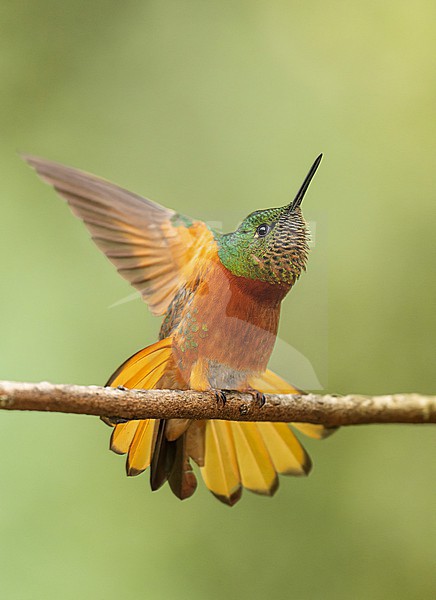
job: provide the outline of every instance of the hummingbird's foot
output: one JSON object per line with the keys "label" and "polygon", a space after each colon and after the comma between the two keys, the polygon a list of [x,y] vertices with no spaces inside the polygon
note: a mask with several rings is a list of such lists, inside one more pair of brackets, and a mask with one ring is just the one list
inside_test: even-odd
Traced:
{"label": "hummingbird's foot", "polygon": [[116,389],[122,391],[129,391],[129,388],[127,388],[121,385],[117,386],[114,388],[109,384],[107,384],[103,387],[108,388]]}
{"label": "hummingbird's foot", "polygon": [[[101,419],[104,422],[108,425],[113,427],[120,424],[126,423],[132,419],[121,418],[123,417],[107,416],[102,416]],[[111,389],[116,389],[122,391],[130,391],[125,387],[121,385]],[[105,386],[107,388],[111,388],[110,384]]]}
{"label": "hummingbird's foot", "polygon": [[111,416],[113,417],[105,416],[100,417],[100,418],[103,422],[112,427],[116,427],[114,426],[121,424],[126,423],[130,420],[129,419],[122,418],[118,417]]}
{"label": "hummingbird's foot", "polygon": [[227,398],[225,392],[222,390],[213,390],[215,394],[217,404],[223,409],[227,401]]}
{"label": "hummingbird's foot", "polygon": [[261,408],[263,407],[266,401],[266,398],[264,394],[256,390],[255,393],[255,402],[258,407]]}
{"label": "hummingbird's foot", "polygon": [[130,421],[132,419],[128,419],[119,417],[115,417],[111,416],[112,417],[103,417],[106,419],[114,425],[117,425],[126,423]]}
{"label": "hummingbird's foot", "polygon": [[250,388],[243,390],[243,391],[249,394],[253,397],[253,400],[257,408],[261,408],[265,405],[266,399],[265,395],[257,390]]}

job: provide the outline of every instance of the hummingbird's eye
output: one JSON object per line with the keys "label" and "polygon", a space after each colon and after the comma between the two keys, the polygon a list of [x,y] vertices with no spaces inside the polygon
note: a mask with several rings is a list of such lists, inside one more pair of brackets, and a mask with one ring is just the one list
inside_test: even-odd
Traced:
{"label": "hummingbird's eye", "polygon": [[269,233],[271,229],[270,225],[264,223],[264,224],[259,225],[256,230],[256,235],[259,237],[264,237]]}

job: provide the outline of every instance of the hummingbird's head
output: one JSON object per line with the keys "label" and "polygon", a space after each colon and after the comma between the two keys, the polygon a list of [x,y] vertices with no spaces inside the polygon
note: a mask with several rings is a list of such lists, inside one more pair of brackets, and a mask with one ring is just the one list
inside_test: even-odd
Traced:
{"label": "hummingbird's head", "polygon": [[220,236],[218,240],[218,254],[223,265],[234,275],[281,285],[293,285],[305,267],[307,261],[309,232],[300,207],[304,195],[321,160],[322,154],[316,160],[294,200],[289,204],[283,207],[256,211],[247,216],[236,231]]}

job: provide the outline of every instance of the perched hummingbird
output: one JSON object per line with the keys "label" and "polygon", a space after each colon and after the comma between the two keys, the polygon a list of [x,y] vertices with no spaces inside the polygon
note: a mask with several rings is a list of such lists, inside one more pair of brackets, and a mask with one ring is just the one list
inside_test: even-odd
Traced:
{"label": "perched hummingbird", "polygon": [[[277,334],[281,303],[306,267],[309,233],[301,211],[301,203],[321,160],[321,154],[315,161],[294,200],[286,206],[256,211],[247,216],[234,232],[222,235],[201,221],[191,219],[97,177],[63,165],[30,156],[23,157],[69,204],[74,214],[83,220],[97,245],[116,267],[120,274],[138,289],[154,315],[164,315],[158,341],[133,355],[116,370],[107,383],[112,387],[214,390],[222,401],[225,388],[248,391],[261,402],[264,393],[299,393],[297,389],[266,368]],[[176,496],[183,500],[194,493],[197,483],[190,459],[199,466],[205,484],[218,499],[231,506],[239,500],[243,488],[263,495],[273,495],[278,486],[278,474],[307,475],[311,467],[311,460],[287,423],[236,422],[220,420],[192,421],[185,419],[115,421],[103,418],[113,428],[110,447],[117,454],[127,454],[127,476],[139,475],[150,466],[151,488],[156,491],[166,480]],[[293,427],[310,437],[321,439],[333,431],[319,425],[295,423]]]}

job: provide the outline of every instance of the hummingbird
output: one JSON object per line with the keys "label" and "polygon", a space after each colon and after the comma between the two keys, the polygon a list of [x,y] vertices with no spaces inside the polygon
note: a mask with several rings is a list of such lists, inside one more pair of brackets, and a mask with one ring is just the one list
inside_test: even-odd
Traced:
{"label": "hummingbird", "polygon": [[[215,390],[218,401],[225,402],[225,389],[250,392],[256,402],[262,404],[265,393],[302,393],[267,367],[277,334],[281,303],[307,266],[309,231],[301,210],[302,201],[323,156],[317,157],[293,200],[283,207],[257,210],[246,217],[234,232],[222,234],[200,220],[190,218],[98,177],[46,159],[25,155],[24,159],[67,201],[73,213],[83,221],[96,244],[116,267],[119,273],[137,289],[153,314],[163,318],[158,341],[133,354],[109,377],[108,386],[141,389]],[[198,485],[192,462],[197,464],[206,487],[223,503],[232,506],[241,498],[243,489],[271,497],[279,486],[278,474],[304,476],[311,471],[311,459],[289,424],[278,422],[239,422],[222,420],[154,419],[122,421],[104,416],[104,421],[111,427],[110,450],[127,456],[126,465],[127,476],[136,476],[149,468],[151,490],[157,490],[167,481],[173,493],[182,500],[192,496]],[[318,439],[326,438],[334,429],[307,423],[293,423],[292,427],[307,436]]]}

